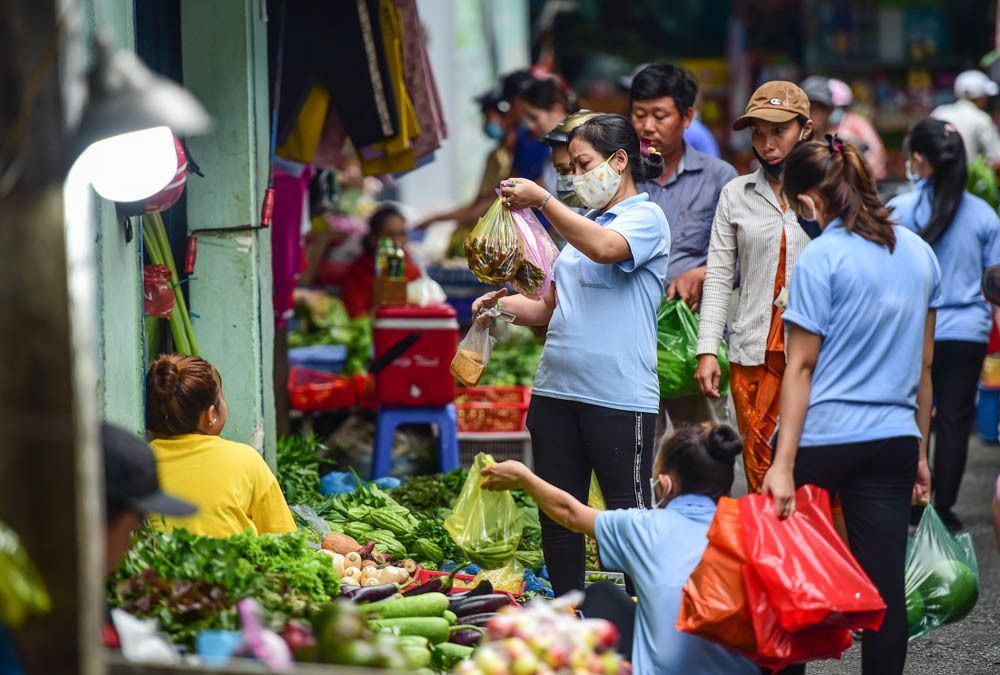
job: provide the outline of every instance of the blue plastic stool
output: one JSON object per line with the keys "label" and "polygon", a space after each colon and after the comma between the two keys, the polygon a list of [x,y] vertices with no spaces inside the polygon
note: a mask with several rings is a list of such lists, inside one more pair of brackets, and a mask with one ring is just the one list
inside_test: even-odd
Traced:
{"label": "blue plastic stool", "polygon": [[1000,427],[1000,388],[984,385],[981,381],[978,386],[978,396],[976,416],[977,428],[977,434],[983,442],[994,444],[1000,442],[998,427]]}
{"label": "blue plastic stool", "polygon": [[432,408],[410,407],[380,407],[377,418],[372,466],[372,480],[390,475],[392,447],[395,429],[401,424],[436,424],[439,432],[439,464],[441,473],[450,471],[459,467],[459,458],[457,432],[457,413],[454,404],[448,404],[444,407]]}

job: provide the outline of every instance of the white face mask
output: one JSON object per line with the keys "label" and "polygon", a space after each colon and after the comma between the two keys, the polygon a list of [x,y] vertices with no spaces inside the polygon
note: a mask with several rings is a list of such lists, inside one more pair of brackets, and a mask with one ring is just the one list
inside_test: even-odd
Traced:
{"label": "white face mask", "polygon": [[[660,508],[666,501],[672,489],[672,480],[669,475],[664,474],[664,476],[667,480],[668,484],[668,488],[662,493],[661,497],[652,504],[650,508],[653,509]],[[655,496],[656,487],[659,485],[659,476],[655,476],[650,479],[651,495]]]}
{"label": "white face mask", "polygon": [[583,205],[592,209],[600,209],[610,202],[619,189],[622,179],[622,175],[609,166],[610,159],[614,157],[614,154],[603,163],[597,167],[581,175],[577,175],[573,177],[574,188]]}

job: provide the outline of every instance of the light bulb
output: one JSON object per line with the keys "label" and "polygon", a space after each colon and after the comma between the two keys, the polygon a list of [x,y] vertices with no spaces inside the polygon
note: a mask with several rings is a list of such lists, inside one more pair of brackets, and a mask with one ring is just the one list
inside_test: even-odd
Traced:
{"label": "light bulb", "polygon": [[95,190],[103,197],[111,201],[127,203],[145,199],[155,194],[167,186],[177,171],[177,155],[171,130],[166,125],[122,134],[103,139],[90,145],[80,159],[84,164],[86,173]]}

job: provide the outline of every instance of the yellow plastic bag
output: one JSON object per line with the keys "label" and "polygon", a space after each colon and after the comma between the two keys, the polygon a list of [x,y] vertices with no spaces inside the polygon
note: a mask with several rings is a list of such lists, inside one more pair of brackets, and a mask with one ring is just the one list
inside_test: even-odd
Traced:
{"label": "yellow plastic bag", "polygon": [[44,581],[15,532],[0,521],[0,625],[12,629],[19,629],[30,614],[46,614],[51,608],[51,600],[46,590]]}
{"label": "yellow plastic bag", "polygon": [[517,594],[521,592],[524,581],[524,568],[515,558],[502,568],[490,570],[483,569],[477,574],[470,587],[475,588],[484,579],[489,580],[494,590]]}
{"label": "yellow plastic bag", "polygon": [[523,518],[512,497],[508,491],[491,491],[482,489],[482,469],[496,463],[493,457],[480,452],[475,458],[452,513],[444,522],[444,526],[454,541],[465,553],[470,561],[487,570],[496,570],[505,567],[513,559],[520,541],[523,528]]}
{"label": "yellow plastic bag", "polygon": [[518,236],[510,210],[503,203],[499,197],[479,221],[464,243],[466,253],[470,269],[480,281],[489,284],[502,285],[514,278],[523,261]]}

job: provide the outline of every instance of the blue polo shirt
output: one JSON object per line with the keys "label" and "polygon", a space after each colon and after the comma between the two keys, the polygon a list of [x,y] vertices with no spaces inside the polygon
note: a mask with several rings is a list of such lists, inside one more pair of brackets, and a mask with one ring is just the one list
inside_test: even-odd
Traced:
{"label": "blue polo shirt", "polygon": [[758,675],[759,668],[745,658],[700,637],[676,630],[675,625],[679,613],[682,588],[699,562],[708,544],[706,535],[716,510],[716,504],[704,495],[682,494],[672,500],[662,509],[627,509],[603,511],[596,517],[595,534],[602,561],[607,567],[622,570],[634,580],[638,598],[632,655],[633,672],[639,674],[695,674]]}
{"label": "blue polo shirt", "polygon": [[556,260],[553,272],[557,301],[549,326],[533,389],[535,394],[622,410],[657,413],[659,403],[659,387],[656,369],[656,316],[662,297],[670,247],[670,232],[662,210],[643,193],[622,201],[595,219],[598,224],[622,235],[630,245],[631,257],[617,264],[599,264],[588,258],[570,244],[565,245]]}
{"label": "blue polo shirt", "polygon": [[855,443],[902,436],[921,437],[915,420],[917,392],[921,373],[926,310],[941,306],[941,270],[930,246],[914,233],[902,227],[895,227],[896,243],[894,251],[847,231],[839,219],[830,223],[817,238],[805,246],[795,266],[783,320],[824,338],[812,377],[809,405],[799,445],[803,447]]}
{"label": "blue polo shirt", "polygon": [[680,275],[692,269],[706,265],[712,224],[722,188],[739,174],[729,163],[698,151],[689,142],[685,141],[685,150],[677,171],[663,187],[655,180],[645,182],[637,186],[638,190],[648,192],[651,200],[660,206],[669,224],[671,239],[670,264],[667,271],[666,284],[670,284]]}
{"label": "blue polo shirt", "polygon": [[[942,270],[942,304],[937,314],[935,339],[988,343],[991,326],[991,310],[981,291],[981,279],[984,268],[1000,265],[1000,219],[987,202],[967,192],[963,196],[952,223],[945,232],[932,246]],[[892,199],[889,203],[900,225],[916,232],[924,228],[930,218],[933,196],[933,180],[924,179],[917,182],[913,190]]]}

